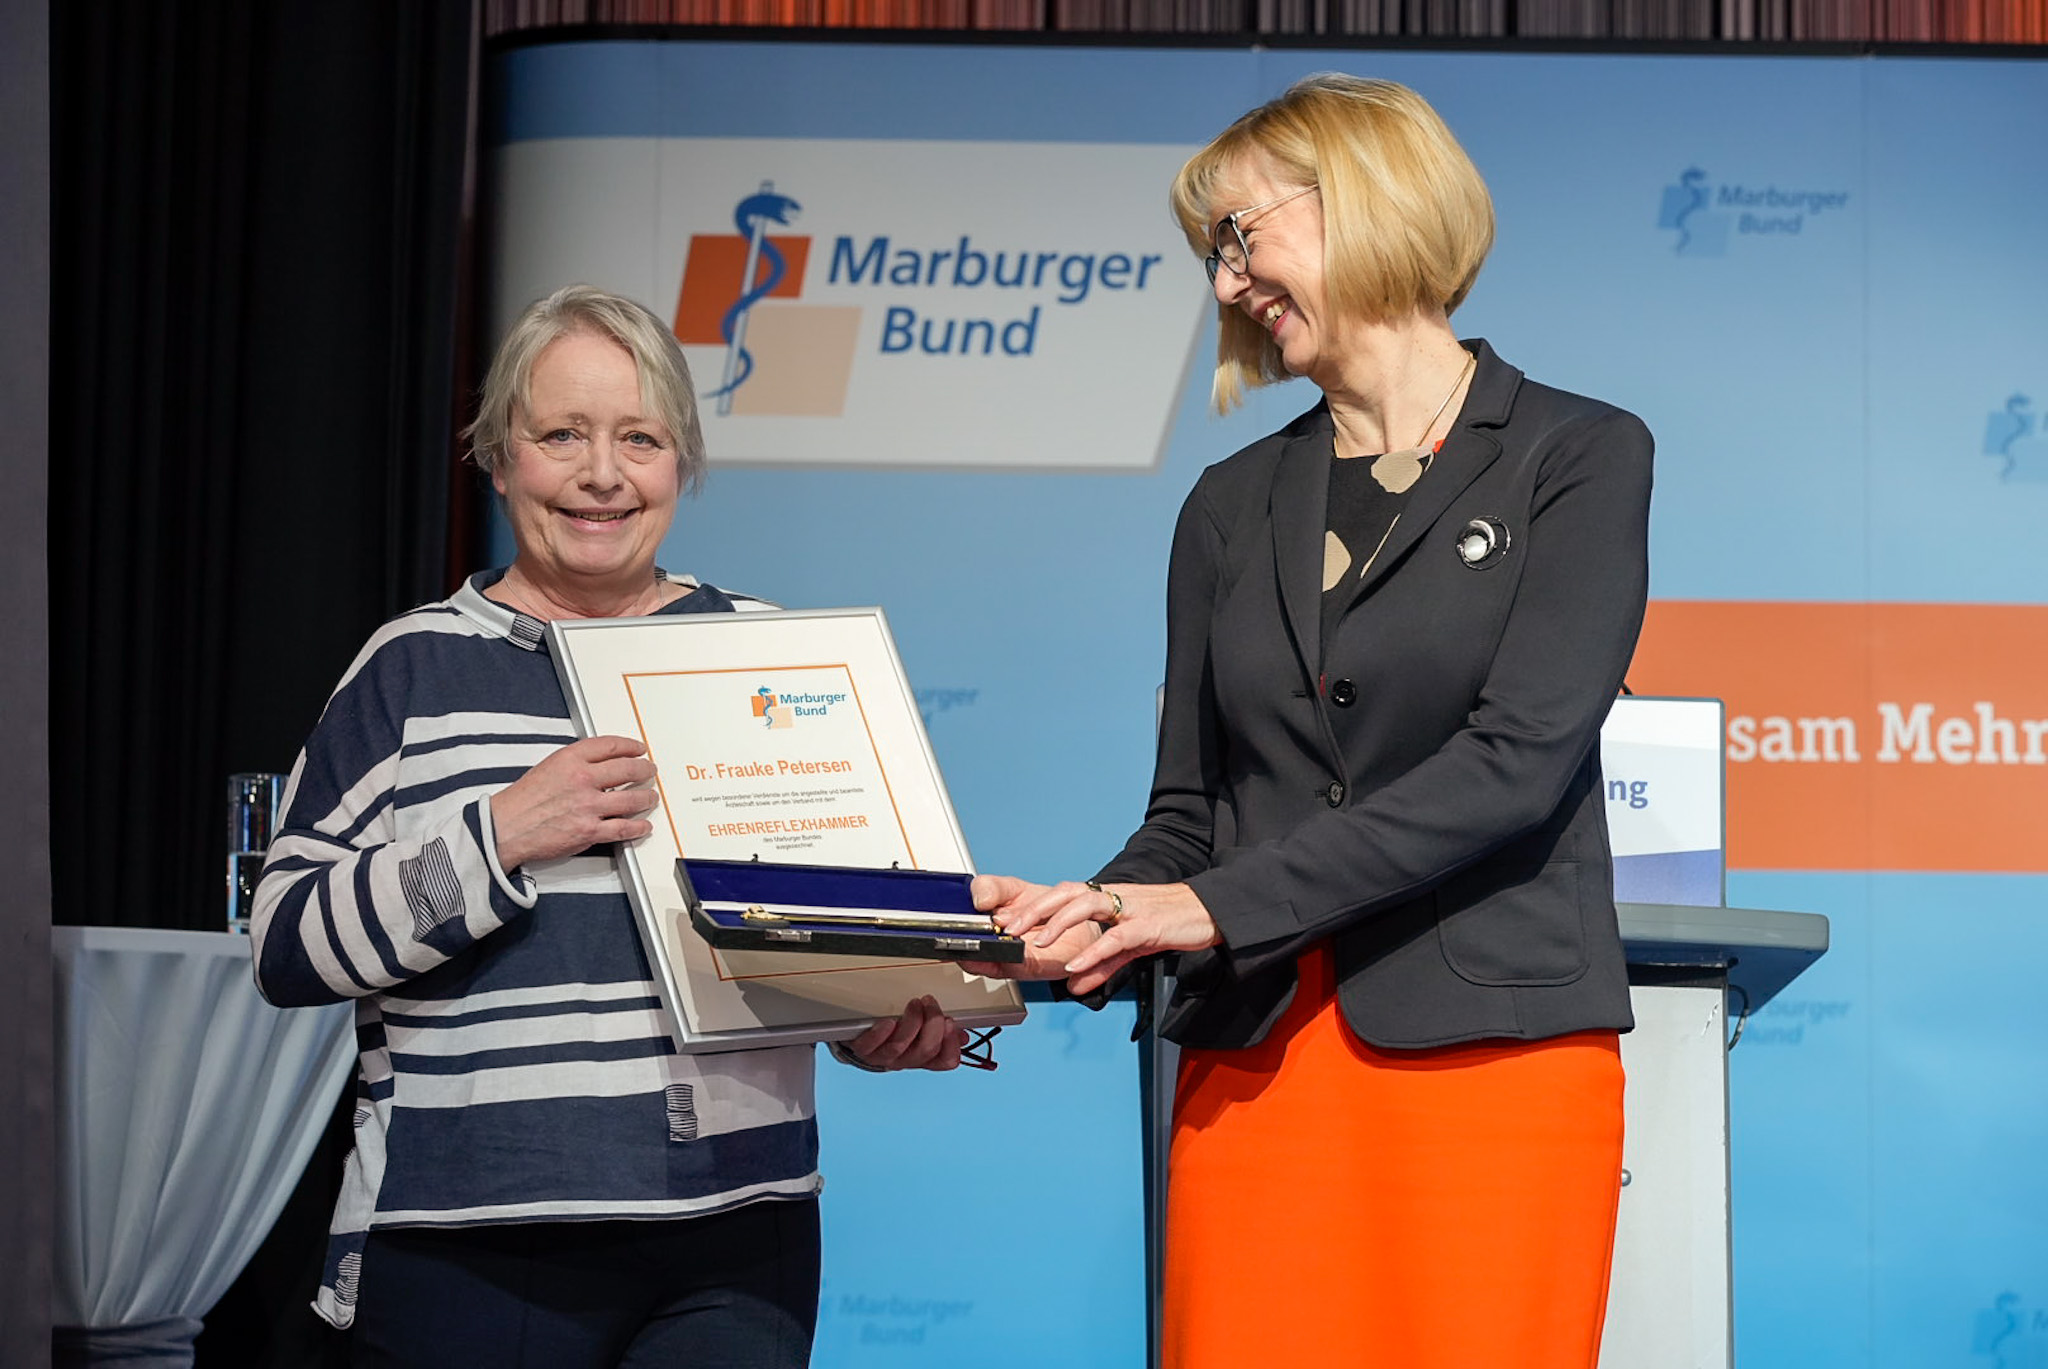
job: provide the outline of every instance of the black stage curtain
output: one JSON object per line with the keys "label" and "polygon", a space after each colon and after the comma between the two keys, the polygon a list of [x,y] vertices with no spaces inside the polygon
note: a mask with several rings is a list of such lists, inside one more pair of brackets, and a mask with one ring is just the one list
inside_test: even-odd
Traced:
{"label": "black stage curtain", "polygon": [[[224,915],[225,776],[236,771],[285,771],[353,654],[382,620],[450,589],[450,567],[471,564],[474,550],[449,528],[478,526],[463,507],[482,487],[455,470],[456,357],[468,310],[468,226],[479,22],[473,3],[390,0],[99,0],[49,5],[54,309],[49,396],[59,435],[49,460],[51,812],[94,816],[62,825],[52,840],[56,922],[220,930]],[[199,1366],[316,1364],[338,1352],[307,1309],[347,1134],[344,1113],[263,1251],[211,1316],[199,1343]]]}
{"label": "black stage curtain", "polygon": [[10,439],[0,446],[0,574],[0,692],[0,829],[8,844],[8,875],[0,884],[0,1157],[0,1366],[48,1363],[51,1285],[53,1097],[48,768],[48,624],[44,522],[47,469],[50,282],[49,25],[44,0],[0,1],[0,184],[0,337],[0,411],[7,415]]}
{"label": "black stage curtain", "polygon": [[215,929],[224,924],[225,777],[235,771],[285,771],[355,650],[381,620],[448,590],[450,493],[474,488],[452,478],[454,378],[476,17],[468,4],[344,3],[278,5],[264,0],[101,0],[53,6],[55,286],[52,404],[62,434],[51,459],[52,722],[60,744],[54,810],[101,815],[56,835],[57,922]]}

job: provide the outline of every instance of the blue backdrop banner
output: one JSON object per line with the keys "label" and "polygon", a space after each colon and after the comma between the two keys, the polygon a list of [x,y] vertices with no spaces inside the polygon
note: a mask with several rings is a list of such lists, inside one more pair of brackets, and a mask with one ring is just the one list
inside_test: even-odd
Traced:
{"label": "blue backdrop banner", "polygon": [[[2048,436],[2048,167],[2048,64],[2000,59],[1250,51],[860,44],[642,43],[520,46],[492,62],[493,316],[573,278],[628,292],[675,322],[700,380],[714,472],[704,499],[678,517],[662,563],[794,607],[884,604],[979,866],[1048,880],[1090,874],[1139,821],[1149,778],[1169,531],[1197,472],[1315,402],[1300,383],[1263,390],[1226,419],[1207,412],[1214,304],[1164,204],[1168,178],[1187,152],[1304,73],[1335,69],[1405,81],[1437,105],[1491,184],[1500,242],[1456,324],[1538,379],[1634,409],[1658,436],[1651,621],[1736,623],[1709,651],[1659,647],[1657,693],[1724,697],[1748,744],[1730,763],[1730,902],[1828,914],[1835,949],[1749,1025],[1732,1058],[1736,1347],[1744,1369],[2048,1366],[2048,1097],[2037,969],[2048,956],[2048,863],[2024,818],[2048,806],[2048,764],[1970,768],[1990,744],[1930,731],[1925,764],[1858,761],[1766,745],[1772,691],[1855,689],[1911,606],[1959,606],[1999,637],[1948,662],[1942,717],[1990,699],[2015,730],[2048,718]],[[828,1266],[819,1365],[1134,1366],[1144,1346],[1136,1073],[1127,1016],[1058,1008],[1005,1035],[999,1075],[881,1080],[823,1068]],[[1893,851],[1892,831],[1920,834],[1907,868],[1844,868],[1840,850]],[[1863,842],[1800,843],[1801,810]],[[1841,641],[1775,641],[1771,625],[1813,621]],[[1744,837],[1744,794],[1774,828]]]}

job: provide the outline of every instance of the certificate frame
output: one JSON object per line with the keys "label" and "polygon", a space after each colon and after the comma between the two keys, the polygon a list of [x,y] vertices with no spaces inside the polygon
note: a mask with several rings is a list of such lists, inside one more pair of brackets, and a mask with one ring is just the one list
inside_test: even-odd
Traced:
{"label": "certificate frame", "polygon": [[1023,1020],[1023,999],[1015,983],[971,976],[951,962],[714,949],[693,926],[675,861],[695,857],[973,873],[971,856],[881,608],[863,607],[554,620],[546,643],[580,735],[621,735],[640,739],[657,769],[651,835],[616,847],[618,867],[678,1050],[722,1051],[851,1038],[925,993],[962,1025],[984,1028]]}

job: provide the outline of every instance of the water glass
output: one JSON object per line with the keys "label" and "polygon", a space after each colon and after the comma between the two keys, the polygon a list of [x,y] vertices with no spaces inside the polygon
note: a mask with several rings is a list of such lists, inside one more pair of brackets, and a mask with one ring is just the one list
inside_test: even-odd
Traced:
{"label": "water glass", "polygon": [[269,773],[237,773],[228,778],[227,903],[227,929],[232,932],[248,933],[255,888],[276,823],[283,817],[283,792],[287,776]]}

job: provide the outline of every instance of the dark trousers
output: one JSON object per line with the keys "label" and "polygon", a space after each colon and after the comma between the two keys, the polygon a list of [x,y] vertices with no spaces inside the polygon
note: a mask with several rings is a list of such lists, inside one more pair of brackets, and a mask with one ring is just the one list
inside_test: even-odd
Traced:
{"label": "dark trousers", "polygon": [[414,1228],[371,1232],[366,1245],[352,1339],[354,1363],[362,1369],[443,1369],[459,1365],[489,1365],[496,1369],[596,1369],[688,1366],[692,1369],[805,1369],[817,1317],[820,1257],[817,1201],[760,1200],[719,1214],[670,1220],[524,1223],[453,1229]]}

